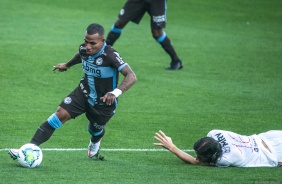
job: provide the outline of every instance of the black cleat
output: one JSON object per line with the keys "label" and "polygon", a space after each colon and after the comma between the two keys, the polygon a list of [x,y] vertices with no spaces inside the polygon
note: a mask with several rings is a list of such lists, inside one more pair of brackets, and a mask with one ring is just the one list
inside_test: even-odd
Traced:
{"label": "black cleat", "polygon": [[104,156],[100,155],[99,151],[92,157],[90,158],[98,161],[101,160],[99,161],[104,161],[105,160]]}
{"label": "black cleat", "polygon": [[179,70],[183,68],[182,62],[179,60],[176,62],[171,62],[169,67],[166,68],[166,70]]}
{"label": "black cleat", "polygon": [[13,160],[16,160],[18,156],[18,149],[13,149],[9,150],[8,154],[10,155]]}

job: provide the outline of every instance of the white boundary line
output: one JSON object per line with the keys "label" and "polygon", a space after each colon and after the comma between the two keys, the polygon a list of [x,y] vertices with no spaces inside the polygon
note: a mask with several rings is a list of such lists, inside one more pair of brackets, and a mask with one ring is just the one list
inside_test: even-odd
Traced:
{"label": "white boundary line", "polygon": [[[102,148],[99,150],[103,151],[107,151],[128,152],[160,152],[167,151],[169,150],[163,149],[136,149],[120,148]],[[42,148],[43,151],[83,151],[88,150],[87,148]],[[2,148],[0,151],[7,151],[11,149],[12,148]],[[187,149],[189,150],[184,150],[182,151],[189,152],[193,152],[194,150]]]}

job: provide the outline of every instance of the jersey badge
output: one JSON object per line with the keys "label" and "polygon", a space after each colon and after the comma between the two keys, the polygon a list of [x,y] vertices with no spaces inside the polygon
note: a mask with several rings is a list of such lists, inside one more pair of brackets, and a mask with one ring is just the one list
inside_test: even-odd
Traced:
{"label": "jersey badge", "polygon": [[95,62],[97,66],[98,65],[101,65],[103,63],[103,59],[100,57],[98,58],[97,58]]}

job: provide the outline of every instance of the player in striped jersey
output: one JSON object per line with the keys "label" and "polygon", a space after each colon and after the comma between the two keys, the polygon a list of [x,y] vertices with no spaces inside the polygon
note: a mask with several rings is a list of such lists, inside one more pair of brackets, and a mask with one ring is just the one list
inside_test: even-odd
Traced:
{"label": "player in striped jersey", "polygon": [[[118,97],[132,86],[137,81],[136,76],[128,64],[129,63],[124,62],[119,53],[110,46],[105,44],[104,33],[104,29],[100,24],[93,23],[87,27],[84,39],[84,43],[80,45],[79,50],[67,63],[59,64],[53,67],[53,70],[66,71],[76,64],[82,64],[84,75],[79,84],[60,104],[55,113],[54,113],[43,123],[39,127],[32,138],[30,142],[39,146],[50,138],[56,129],[60,127],[67,121],[85,113],[88,120],[88,130],[91,135],[90,142],[88,148],[88,157],[98,157],[101,140],[105,133],[105,126],[113,115],[115,114],[115,109],[118,103]],[[13,159],[17,159],[18,153],[18,149],[12,149],[9,152]],[[118,86],[118,81],[119,73],[121,73],[124,77],[121,83]]]}

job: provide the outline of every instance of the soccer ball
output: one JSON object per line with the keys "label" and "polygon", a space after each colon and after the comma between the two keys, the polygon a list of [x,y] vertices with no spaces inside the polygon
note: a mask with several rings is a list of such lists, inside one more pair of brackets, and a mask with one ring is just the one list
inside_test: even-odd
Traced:
{"label": "soccer ball", "polygon": [[19,149],[18,156],[18,158],[17,159],[20,165],[27,168],[33,168],[38,166],[41,164],[43,157],[42,151],[39,147],[34,144],[29,143],[24,145]]}

